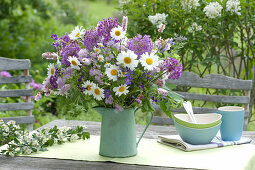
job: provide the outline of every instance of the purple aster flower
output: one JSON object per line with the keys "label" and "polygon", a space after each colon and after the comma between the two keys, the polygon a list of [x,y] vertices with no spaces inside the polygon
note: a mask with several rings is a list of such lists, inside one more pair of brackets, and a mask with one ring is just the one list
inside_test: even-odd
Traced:
{"label": "purple aster flower", "polygon": [[90,69],[89,73],[91,76],[95,76],[96,74],[96,69],[92,68],[93,69]]}
{"label": "purple aster flower", "polygon": [[71,43],[61,50],[61,55],[62,57],[61,64],[65,64],[66,66],[70,66],[70,62],[68,61],[68,57],[70,56],[74,56],[78,58],[78,52],[80,51],[80,47],[79,45],[75,43]]}
{"label": "purple aster flower", "polygon": [[182,66],[177,59],[173,58],[167,58],[169,59],[164,59],[164,63],[163,66],[159,67],[162,69],[160,70],[166,71],[167,76],[168,74],[168,79],[174,79],[172,80],[178,79],[180,78],[182,71],[183,66],[182,68]]}
{"label": "purple aster flower", "polygon": [[127,48],[133,51],[134,51],[134,53],[138,55],[138,60],[142,54],[146,52],[151,52],[153,50],[154,46],[152,41],[149,35],[145,35],[143,38],[139,33],[138,35],[130,39],[128,39],[127,44]]}
{"label": "purple aster flower", "polygon": [[141,83],[143,82],[140,82],[140,86],[139,86],[143,91],[145,89],[143,84]]}
{"label": "purple aster flower", "polygon": [[1,71],[0,74],[0,76],[5,77],[11,77],[11,74],[9,72],[5,71]]}
{"label": "purple aster flower", "polygon": [[120,23],[119,23],[117,18],[111,19],[113,18],[109,18],[107,19],[103,19],[102,21],[98,22],[97,28],[96,32],[97,31],[98,36],[100,36],[103,40],[103,42],[106,46],[106,43],[110,41],[111,40],[111,36],[110,33],[113,27],[114,28],[120,26]]}
{"label": "purple aster flower", "polygon": [[78,80],[80,83],[84,78],[84,76],[82,74]]}
{"label": "purple aster flower", "polygon": [[105,99],[105,103],[108,104],[112,104],[113,102],[112,103],[113,99],[112,95],[109,95],[111,96],[107,96],[109,97]]}
{"label": "purple aster flower", "polygon": [[83,44],[87,50],[92,51],[95,46],[97,46],[97,43],[99,39],[97,31],[92,29],[90,30],[86,30],[85,35],[84,33]]}
{"label": "purple aster flower", "polygon": [[53,40],[57,40],[58,38],[56,34],[52,34],[51,37]]}
{"label": "purple aster flower", "polygon": [[126,85],[131,85],[131,83],[133,79],[131,76],[132,75],[131,71],[130,73],[128,72],[124,75],[126,76],[125,83],[126,81]]}
{"label": "purple aster flower", "polygon": [[109,89],[104,89],[104,92],[105,98],[109,98],[111,95],[111,93]]}
{"label": "purple aster flower", "polygon": [[66,84],[61,88],[60,89],[59,94],[62,95],[66,93],[70,88],[71,87],[70,84]]}
{"label": "purple aster flower", "polygon": [[71,76],[72,74],[73,76],[73,69],[71,67],[67,67],[69,68],[66,68],[66,71],[65,69],[63,74],[64,76],[64,82],[67,78],[68,80]]}

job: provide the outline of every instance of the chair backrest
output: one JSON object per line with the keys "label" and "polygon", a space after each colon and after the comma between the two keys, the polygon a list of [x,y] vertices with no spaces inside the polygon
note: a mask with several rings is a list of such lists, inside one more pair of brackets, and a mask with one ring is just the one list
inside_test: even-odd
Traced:
{"label": "chair backrest", "polygon": [[[185,100],[195,100],[211,102],[230,104],[243,104],[245,109],[244,125],[244,129],[247,130],[249,116],[250,116],[249,106],[250,102],[250,92],[252,88],[252,80],[242,80],[222,75],[218,74],[211,74],[207,75],[203,78],[200,78],[197,74],[190,72],[183,72],[181,78],[177,80],[167,80],[167,82],[174,84],[178,86],[191,87],[205,88],[214,89],[223,89],[238,90],[242,90],[245,92],[245,96],[235,96],[217,95],[199,94],[195,93],[183,92],[175,91],[179,94],[183,96]],[[163,117],[155,116],[152,121],[152,123],[159,124],[174,124],[172,119]],[[217,108],[193,107],[194,113],[215,113],[217,110]],[[176,113],[185,113],[185,109],[183,107],[179,109],[173,109],[172,112]],[[156,108],[157,109],[160,107]]]}
{"label": "chair backrest", "polygon": [[0,71],[17,70],[24,70],[24,75],[7,77],[0,76],[0,85],[3,84],[12,84],[25,83],[25,85],[26,89],[4,90],[0,90],[0,98],[13,97],[18,97],[25,96],[26,98],[26,102],[22,103],[0,103],[0,111],[4,111],[23,110],[27,110],[27,116],[1,118],[1,112],[0,115],[0,119],[2,119],[5,123],[9,121],[10,120],[14,120],[18,124],[29,124],[27,129],[31,130],[33,129],[34,117],[32,114],[33,104],[31,101],[30,96],[33,96],[33,91],[30,87],[30,82],[32,81],[32,77],[29,74],[29,70],[31,66],[30,61],[31,60],[25,59],[12,59],[0,57]]}

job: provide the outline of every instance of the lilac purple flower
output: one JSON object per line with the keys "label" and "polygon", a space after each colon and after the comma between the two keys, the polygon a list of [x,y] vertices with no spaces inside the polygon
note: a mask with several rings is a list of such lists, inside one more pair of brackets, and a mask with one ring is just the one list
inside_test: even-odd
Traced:
{"label": "lilac purple flower", "polygon": [[58,86],[57,83],[57,78],[55,76],[51,76],[50,79],[49,84],[50,82],[51,87],[54,91],[55,88],[56,90]]}
{"label": "lilac purple flower", "polygon": [[173,58],[167,58],[169,59],[164,59],[164,63],[162,67],[161,65],[161,70],[165,71],[168,77],[168,79],[174,79],[172,80],[178,79],[180,78],[182,71],[182,66],[177,59]]}
{"label": "lilac purple flower", "polygon": [[121,112],[124,110],[122,106],[118,104],[115,104],[115,110],[114,110],[116,113]]}
{"label": "lilac purple flower", "polygon": [[35,97],[35,100],[38,101],[42,96],[40,92],[39,91]]}
{"label": "lilac purple flower", "polygon": [[158,94],[163,94],[161,95],[167,96],[168,95],[168,91],[162,88],[158,88]]}
{"label": "lilac purple flower", "polygon": [[138,55],[138,60],[142,54],[146,52],[151,52],[153,50],[154,46],[152,41],[149,35],[145,35],[143,38],[139,33],[137,36],[127,40],[127,48],[130,50],[134,51],[134,53]]}
{"label": "lilac purple flower", "polygon": [[11,77],[11,74],[9,72],[5,71],[1,71],[0,74],[0,76],[5,77]]}
{"label": "lilac purple flower", "polygon": [[99,39],[98,34],[96,30],[90,29],[92,30],[86,30],[85,35],[84,33],[83,44],[87,50],[92,51],[95,46],[96,46]]}
{"label": "lilac purple flower", "polygon": [[34,82],[34,80],[32,80],[32,82],[29,84],[31,85],[33,89],[37,90],[41,90],[42,88],[42,84],[38,83],[38,84]]}
{"label": "lilac purple flower", "polygon": [[143,84],[141,83],[143,82],[140,82],[140,86],[139,86],[143,91],[145,89]]}
{"label": "lilac purple flower", "polygon": [[111,40],[111,36],[110,33],[113,27],[114,28],[120,26],[120,23],[119,23],[117,18],[111,19],[113,18],[110,18],[106,19],[101,20],[103,21],[98,22],[97,28],[96,32],[97,31],[98,36],[100,36],[102,38],[104,45]]}
{"label": "lilac purple flower", "polygon": [[76,43],[71,43],[61,50],[61,55],[62,57],[61,64],[65,64],[66,66],[70,66],[70,62],[68,61],[68,57],[70,56],[74,56],[78,58],[78,53],[80,50],[80,48],[78,44]]}
{"label": "lilac purple flower", "polygon": [[63,46],[64,47],[69,44],[70,40],[70,38],[68,34],[66,33],[63,35],[62,36],[60,39],[60,42]]}

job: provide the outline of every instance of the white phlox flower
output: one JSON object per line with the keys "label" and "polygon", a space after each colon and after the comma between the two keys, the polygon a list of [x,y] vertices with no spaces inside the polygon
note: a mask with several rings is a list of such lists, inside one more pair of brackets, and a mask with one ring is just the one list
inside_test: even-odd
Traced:
{"label": "white phlox flower", "polygon": [[231,12],[229,13],[234,14],[241,15],[241,13],[239,11],[241,10],[240,1],[238,0],[228,0],[226,4],[226,11]]}
{"label": "white phlox flower", "polygon": [[203,12],[204,11],[207,17],[213,19],[219,16],[221,16],[221,10],[224,8],[217,2],[211,2],[204,8]]}

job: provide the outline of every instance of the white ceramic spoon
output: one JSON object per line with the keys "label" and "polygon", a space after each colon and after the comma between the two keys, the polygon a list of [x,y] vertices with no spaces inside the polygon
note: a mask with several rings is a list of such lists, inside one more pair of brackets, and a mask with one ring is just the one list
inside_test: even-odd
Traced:
{"label": "white ceramic spoon", "polygon": [[190,120],[191,118],[192,123],[195,123],[196,125],[197,122],[193,112],[192,105],[189,101],[185,101],[184,100],[183,105],[186,111],[189,116]]}

